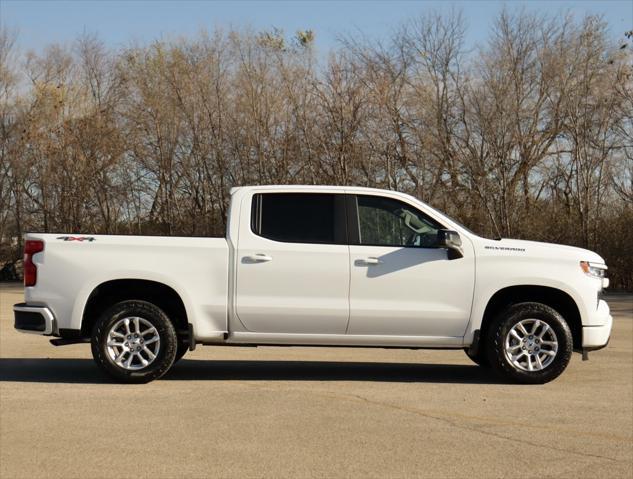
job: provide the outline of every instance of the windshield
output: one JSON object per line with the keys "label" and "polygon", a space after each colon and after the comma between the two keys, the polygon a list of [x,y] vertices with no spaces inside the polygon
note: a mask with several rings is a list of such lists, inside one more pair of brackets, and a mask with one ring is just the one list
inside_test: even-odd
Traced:
{"label": "windshield", "polygon": [[469,228],[464,225],[460,222],[451,217],[445,213],[440,211],[432,206],[426,203],[423,203],[428,207],[432,209],[432,210],[440,215],[445,217],[469,233],[474,235],[477,236],[481,236],[479,235],[478,235]]}

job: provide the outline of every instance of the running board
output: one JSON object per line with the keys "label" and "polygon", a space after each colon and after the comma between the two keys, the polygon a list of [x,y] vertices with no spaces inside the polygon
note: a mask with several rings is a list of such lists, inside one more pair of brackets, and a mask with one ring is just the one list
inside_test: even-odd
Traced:
{"label": "running board", "polygon": [[334,346],[357,347],[389,347],[412,348],[440,348],[459,349],[463,348],[463,337],[396,336],[361,335],[339,334],[299,334],[275,333],[232,332],[227,339],[227,344],[240,344],[244,343],[262,345],[270,344],[279,345],[310,346]]}

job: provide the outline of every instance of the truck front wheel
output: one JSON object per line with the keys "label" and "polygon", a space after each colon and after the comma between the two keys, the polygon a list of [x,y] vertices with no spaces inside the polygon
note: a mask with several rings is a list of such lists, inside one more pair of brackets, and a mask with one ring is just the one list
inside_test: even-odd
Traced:
{"label": "truck front wheel", "polygon": [[189,342],[179,338],[178,340],[177,351],[175,357],[174,363],[178,362],[189,350]]}
{"label": "truck front wheel", "polygon": [[178,342],[176,333],[172,323],[162,310],[149,302],[136,300],[127,300],[116,304],[103,313],[94,326],[91,339],[92,353],[97,364],[107,373],[118,381],[129,383],[145,383],[161,377],[174,363]]}
{"label": "truck front wheel", "polygon": [[503,377],[514,382],[533,384],[549,382],[559,376],[565,369],[570,361],[573,345],[570,328],[561,315],[555,309],[540,303],[526,302],[512,305],[500,313],[493,321],[488,331],[486,342],[486,352],[489,362],[493,369]]}

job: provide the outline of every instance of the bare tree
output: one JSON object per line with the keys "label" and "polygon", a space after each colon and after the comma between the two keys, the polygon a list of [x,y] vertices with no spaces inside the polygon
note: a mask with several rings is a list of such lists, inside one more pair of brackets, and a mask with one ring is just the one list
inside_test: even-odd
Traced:
{"label": "bare tree", "polygon": [[495,19],[487,42],[476,50],[465,45],[466,23],[459,10],[444,14],[428,13],[405,23],[388,38],[347,37],[322,62],[316,52],[314,31],[300,31],[288,36],[282,30],[218,30],[193,37],[110,50],[96,36],[82,35],[70,46],[51,45],[40,52],[18,55],[13,47],[15,36],[3,28],[0,38],[0,260],[18,258],[26,230],[181,235],[213,235],[222,233],[231,187],[246,184],[289,183],[365,185],[407,191],[452,214],[482,234],[561,242],[598,249],[608,260],[614,285],[633,288],[633,259],[630,254],[633,188],[633,80],[630,38],[615,42],[602,18],[503,12]]}

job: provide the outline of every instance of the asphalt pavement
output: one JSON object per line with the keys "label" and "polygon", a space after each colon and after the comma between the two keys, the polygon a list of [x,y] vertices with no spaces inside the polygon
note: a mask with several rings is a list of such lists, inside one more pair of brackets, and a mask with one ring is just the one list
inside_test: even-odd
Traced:
{"label": "asphalt pavement", "polygon": [[332,477],[533,478],[633,478],[633,295],[618,295],[608,298],[615,318],[612,340],[606,349],[592,353],[585,363],[577,353],[562,376],[547,385],[514,385],[500,383],[491,373],[472,364],[462,351],[417,351],[388,349],[245,347],[199,347],[184,357],[164,378],[146,385],[114,385],[92,361],[88,344],[54,347],[43,337],[14,332],[11,305],[23,300],[20,286],[0,284],[0,478],[65,478]]}

